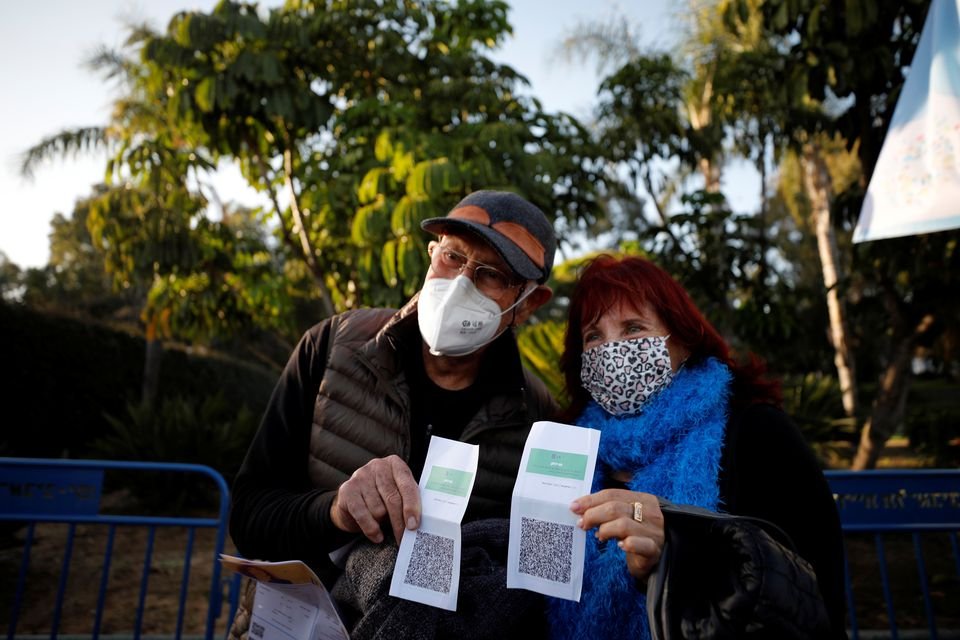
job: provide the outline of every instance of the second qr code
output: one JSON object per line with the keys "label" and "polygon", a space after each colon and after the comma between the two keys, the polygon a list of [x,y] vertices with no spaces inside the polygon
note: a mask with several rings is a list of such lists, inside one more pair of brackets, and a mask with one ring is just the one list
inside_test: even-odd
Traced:
{"label": "second qr code", "polygon": [[521,523],[519,562],[519,572],[552,581],[569,584],[571,580],[572,550],[574,526],[523,517]]}

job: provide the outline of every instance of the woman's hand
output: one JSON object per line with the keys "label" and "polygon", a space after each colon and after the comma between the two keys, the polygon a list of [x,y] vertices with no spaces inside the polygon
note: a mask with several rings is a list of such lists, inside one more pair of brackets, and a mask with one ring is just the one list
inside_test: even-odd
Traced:
{"label": "woman's hand", "polygon": [[601,540],[616,539],[619,547],[625,551],[628,571],[637,579],[645,580],[659,561],[665,538],[663,517],[657,496],[650,494],[619,489],[607,489],[578,498],[571,505],[571,510],[581,516],[577,525],[585,531],[598,526],[597,538]]}

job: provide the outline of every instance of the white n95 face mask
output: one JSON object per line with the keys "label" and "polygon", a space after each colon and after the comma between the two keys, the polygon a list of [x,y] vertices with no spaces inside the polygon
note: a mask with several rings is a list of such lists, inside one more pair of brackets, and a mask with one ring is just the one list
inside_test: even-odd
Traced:
{"label": "white n95 face mask", "polygon": [[516,302],[502,312],[498,303],[478,291],[472,281],[463,274],[453,279],[432,278],[426,281],[420,293],[418,301],[418,322],[421,334],[433,355],[460,356],[471,354],[497,337],[501,317],[522,301],[533,289],[524,293]]}

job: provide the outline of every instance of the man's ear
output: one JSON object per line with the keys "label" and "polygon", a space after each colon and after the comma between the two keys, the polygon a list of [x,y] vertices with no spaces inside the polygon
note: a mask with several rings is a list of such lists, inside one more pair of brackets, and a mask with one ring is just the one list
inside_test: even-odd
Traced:
{"label": "man's ear", "polygon": [[545,285],[539,285],[529,294],[517,308],[513,324],[515,326],[522,324],[539,308],[545,304],[551,299],[553,294],[551,288]]}

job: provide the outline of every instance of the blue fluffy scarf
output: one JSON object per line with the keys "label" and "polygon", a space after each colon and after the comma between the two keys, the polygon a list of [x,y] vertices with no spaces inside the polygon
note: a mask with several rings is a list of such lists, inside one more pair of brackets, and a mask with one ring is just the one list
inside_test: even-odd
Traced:
{"label": "blue fluffy scarf", "polygon": [[[633,476],[626,488],[656,495],[677,503],[692,504],[716,510],[719,502],[718,476],[721,450],[726,424],[732,375],[725,365],[713,358],[694,365],[681,368],[671,383],[648,401],[640,415],[618,417],[609,414],[594,402],[589,403],[577,424],[602,431],[593,488],[594,492],[612,485],[610,474],[618,470],[633,470]],[[552,638],[573,639],[649,638],[645,597],[627,570],[625,556],[614,540],[599,542],[593,534],[595,530],[587,534],[583,586],[580,603],[551,598],[549,608]]]}

